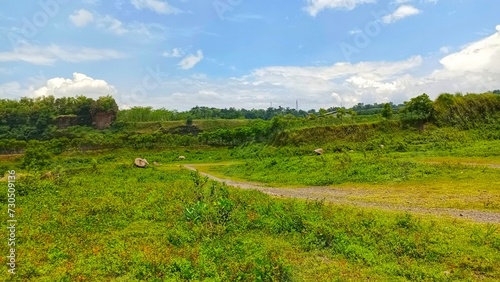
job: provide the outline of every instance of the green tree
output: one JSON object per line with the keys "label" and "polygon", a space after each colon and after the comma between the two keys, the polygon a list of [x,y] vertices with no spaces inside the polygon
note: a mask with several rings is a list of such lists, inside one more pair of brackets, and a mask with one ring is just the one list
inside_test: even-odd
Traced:
{"label": "green tree", "polygon": [[77,121],[78,125],[85,125],[89,126],[92,125],[92,120],[91,111],[90,113],[91,106],[94,102],[93,98],[88,98],[84,96],[77,96],[75,100],[75,106],[76,112],[73,114],[77,115]]}
{"label": "green tree", "polygon": [[392,107],[390,103],[386,103],[384,105],[381,115],[382,113],[382,117],[383,117],[387,120],[391,119],[393,116],[393,111]]}
{"label": "green tree", "polygon": [[187,116],[186,122],[186,126],[191,127],[193,123],[193,119],[190,115],[188,118]]}
{"label": "green tree", "polygon": [[355,112],[354,109],[353,110],[352,108],[348,110],[348,114],[350,115],[351,119],[354,123],[355,119],[355,118],[357,114],[356,110]]}
{"label": "green tree", "polygon": [[24,153],[22,160],[21,167],[30,170],[40,170],[44,168],[50,164],[52,156],[48,151],[48,148],[38,141],[30,141],[27,148]]}
{"label": "green tree", "polygon": [[433,112],[433,103],[427,94],[424,93],[421,95],[413,98],[409,101],[405,102],[405,107],[404,111],[410,114],[410,118],[413,119],[414,117],[419,120],[428,120],[431,116]]}
{"label": "green tree", "polygon": [[324,116],[328,113],[326,109],[322,108],[319,109],[319,114],[320,116]]}
{"label": "green tree", "polygon": [[103,112],[116,114],[118,111],[118,106],[114,98],[113,97],[108,95],[108,96],[99,97],[99,99],[95,101],[91,104],[90,111],[91,114],[93,115],[99,112]]}
{"label": "green tree", "polygon": [[343,117],[346,116],[347,112],[345,108],[341,107],[343,108],[338,108],[337,111],[336,115],[339,120],[340,118],[341,123],[343,121]]}

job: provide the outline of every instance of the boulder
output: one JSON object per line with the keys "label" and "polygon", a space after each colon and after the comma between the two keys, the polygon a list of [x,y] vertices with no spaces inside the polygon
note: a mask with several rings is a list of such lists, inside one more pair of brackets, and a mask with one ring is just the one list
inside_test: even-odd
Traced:
{"label": "boulder", "polygon": [[134,162],[135,166],[142,168],[145,168],[148,164],[149,166],[149,164],[146,159],[138,158],[136,158]]}
{"label": "boulder", "polygon": [[184,160],[187,158],[184,156],[180,156],[179,155],[178,160]]}
{"label": "boulder", "polygon": [[153,165],[157,166],[161,165],[157,162],[153,162]]}
{"label": "boulder", "polygon": [[315,149],[314,151],[317,155],[321,155],[324,154],[324,150],[321,148],[317,148],[319,149]]}

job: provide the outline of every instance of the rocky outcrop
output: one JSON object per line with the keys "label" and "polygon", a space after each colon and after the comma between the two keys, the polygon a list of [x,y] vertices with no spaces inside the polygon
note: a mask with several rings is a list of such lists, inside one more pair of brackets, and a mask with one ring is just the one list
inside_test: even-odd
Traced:
{"label": "rocky outcrop", "polygon": [[96,112],[92,117],[93,124],[94,128],[102,130],[110,127],[112,123],[116,118],[116,114],[112,113],[104,112]]}
{"label": "rocky outcrop", "polygon": [[54,118],[55,124],[58,129],[65,129],[71,126],[72,126],[78,125],[78,117],[75,115],[61,115]]}

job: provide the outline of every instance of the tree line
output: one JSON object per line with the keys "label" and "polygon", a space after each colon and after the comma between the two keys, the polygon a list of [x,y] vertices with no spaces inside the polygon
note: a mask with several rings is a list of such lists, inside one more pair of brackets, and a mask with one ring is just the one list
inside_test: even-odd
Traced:
{"label": "tree line", "polygon": [[[233,107],[220,109],[212,107],[196,106],[187,111],[183,111],[169,110],[164,108],[154,109],[151,107],[133,107],[129,109],[119,110],[117,120],[127,122],[145,122],[168,121],[175,121],[191,119],[253,119],[270,120],[277,116],[284,116],[289,115],[300,118],[309,117],[319,117],[334,113],[335,116],[339,111],[341,118],[347,114],[368,115],[380,114],[383,110],[384,104],[366,104],[360,103],[349,109],[342,107],[330,107],[325,109],[321,109],[299,110],[287,107],[270,107],[266,109],[237,109]],[[403,104],[397,105],[390,103],[394,110],[396,111],[405,106]]]}
{"label": "tree line", "polygon": [[281,115],[291,115],[297,117],[305,117],[311,113],[316,113],[315,110],[306,111],[293,109],[288,107],[285,108],[281,107],[276,108],[270,107],[266,109],[237,109],[233,107],[220,109],[212,107],[196,106],[187,111],[181,112],[174,110],[168,110],[164,108],[158,109],[154,109],[151,107],[135,107],[128,109],[120,110],[118,114],[118,120],[126,122],[142,122],[165,121],[175,121],[191,119],[252,119],[271,120],[273,117]]}

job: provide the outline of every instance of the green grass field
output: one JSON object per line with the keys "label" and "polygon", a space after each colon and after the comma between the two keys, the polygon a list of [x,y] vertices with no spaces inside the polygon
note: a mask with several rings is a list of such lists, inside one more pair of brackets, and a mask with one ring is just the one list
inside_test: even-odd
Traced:
{"label": "green grass field", "polygon": [[[323,202],[273,198],[257,191],[239,190],[206,179],[186,170],[180,169],[176,156],[181,153],[200,163],[207,163],[233,158],[236,163],[218,167],[230,176],[233,170],[246,179],[262,180],[259,169],[266,167],[267,175],[276,175],[268,180],[288,184],[316,184],[317,178],[302,178],[308,172],[297,169],[301,161],[292,157],[284,159],[269,158],[263,161],[248,160],[253,166],[246,166],[238,156],[249,152],[225,149],[206,151],[201,149],[188,151],[138,152],[123,151],[92,154],[63,155],[54,160],[54,165],[60,167],[51,174],[19,172],[16,184],[17,204],[16,248],[17,266],[12,281],[333,281],[478,281],[497,281],[500,277],[500,233],[497,225],[476,223],[446,218],[328,204]],[[381,167],[402,178],[394,182],[382,174],[373,181],[364,184],[362,175],[376,169],[371,166],[360,172],[359,181],[350,184],[377,191],[383,187],[404,190],[408,197],[426,193],[434,188],[425,186],[428,181],[448,183],[449,187],[435,193],[440,195],[449,193],[454,186],[448,174],[464,171],[463,180],[479,181],[480,177],[470,178],[479,173],[488,180],[498,179],[493,169],[480,167],[429,164],[414,161],[403,172],[397,169],[401,162],[407,162],[403,156],[392,161],[387,156],[378,161]],[[134,153],[161,162],[161,166],[141,169],[131,166]],[[303,157],[304,169],[319,161],[315,169],[324,167],[320,156]],[[323,158],[334,167],[342,164],[336,155],[327,155]],[[9,250],[6,240],[0,250],[4,254],[0,260],[5,266]],[[16,168],[20,163],[13,158],[6,158],[3,165]],[[420,186],[409,189],[423,174],[429,178]],[[352,156],[351,165],[365,161],[362,155]],[[292,165],[287,174],[282,177],[277,168]],[[7,281],[10,275],[5,271],[0,274],[0,280]],[[476,208],[475,204],[466,203],[466,208]],[[2,229],[2,238],[7,238],[7,230]],[[465,194],[472,193],[473,189],[465,187]],[[4,204],[7,194],[0,194]],[[483,187],[494,193],[494,187]],[[6,222],[5,212],[1,219]],[[0,185],[7,187],[4,180]]]}

